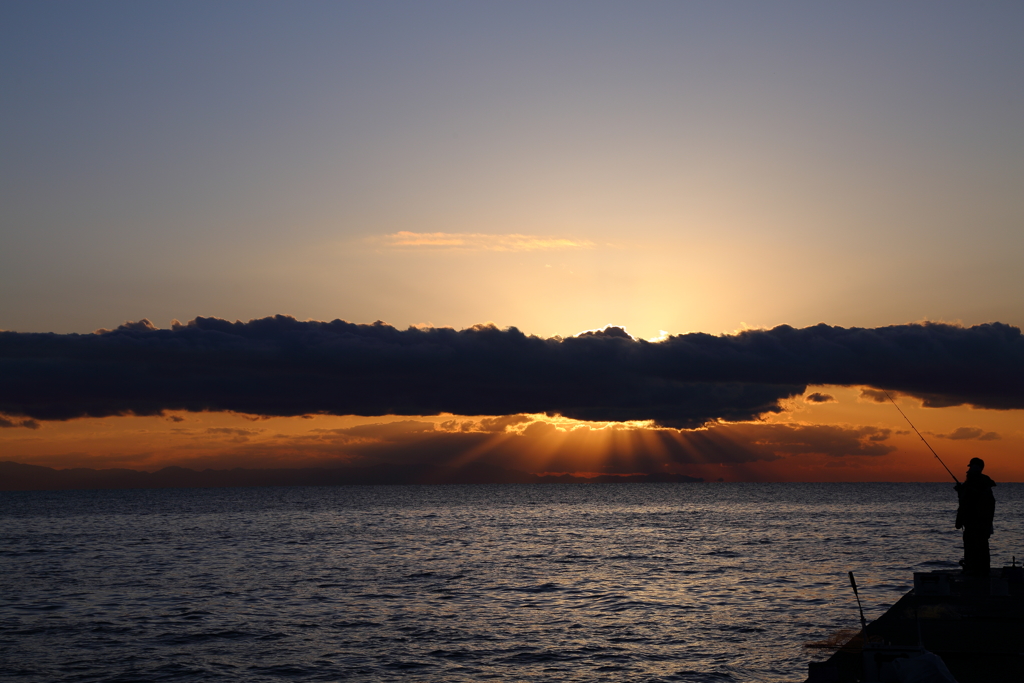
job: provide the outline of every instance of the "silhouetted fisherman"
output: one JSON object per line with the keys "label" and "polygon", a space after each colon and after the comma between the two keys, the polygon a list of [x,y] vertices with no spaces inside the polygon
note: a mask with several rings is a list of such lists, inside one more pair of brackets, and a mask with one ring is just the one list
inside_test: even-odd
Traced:
{"label": "silhouetted fisherman", "polygon": [[989,539],[993,531],[995,501],[992,489],[996,484],[991,478],[982,473],[984,461],[979,458],[974,458],[970,460],[965,482],[954,485],[960,499],[955,525],[957,529],[963,529],[964,558],[961,563],[965,574],[987,576],[990,568]]}

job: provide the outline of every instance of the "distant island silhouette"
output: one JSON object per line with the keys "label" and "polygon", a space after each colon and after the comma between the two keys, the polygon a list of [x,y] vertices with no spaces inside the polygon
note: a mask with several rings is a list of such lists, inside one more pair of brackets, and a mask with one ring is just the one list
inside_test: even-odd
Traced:
{"label": "distant island silhouette", "polygon": [[318,486],[363,485],[555,483],[701,483],[704,478],[668,473],[617,475],[611,474],[586,477],[571,475],[538,475],[482,463],[474,463],[459,468],[434,465],[378,465],[360,468],[242,469],[219,470],[209,469],[200,471],[179,467],[167,467],[152,473],[127,469],[99,469],[78,468],[60,469],[5,461],[0,463],[0,491],[104,489],[256,487],[267,486]]}

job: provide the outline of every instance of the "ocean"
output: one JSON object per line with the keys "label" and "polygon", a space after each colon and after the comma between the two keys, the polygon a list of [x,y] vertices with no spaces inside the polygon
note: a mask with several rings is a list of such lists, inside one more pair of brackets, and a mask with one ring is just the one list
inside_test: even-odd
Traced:
{"label": "ocean", "polygon": [[[310,487],[32,492],[0,492],[0,672],[6,680],[31,682],[84,681],[803,681],[809,660],[827,656],[803,645],[859,623],[846,572],[855,571],[868,620],[878,617],[912,586],[912,572],[956,567],[962,547],[953,523],[957,500],[950,484],[703,484],[617,484]],[[993,567],[1024,556],[1024,484],[998,485],[996,531],[992,541]]]}

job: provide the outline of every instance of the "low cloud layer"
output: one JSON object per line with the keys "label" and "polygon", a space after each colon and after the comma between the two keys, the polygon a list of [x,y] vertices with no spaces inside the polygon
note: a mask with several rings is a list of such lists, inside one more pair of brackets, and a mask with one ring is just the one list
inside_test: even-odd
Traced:
{"label": "low cloud layer", "polygon": [[457,418],[438,424],[424,420],[404,420],[333,429],[314,429],[299,435],[278,435],[265,441],[246,443],[234,439],[235,445],[218,456],[215,466],[222,467],[242,463],[277,466],[284,453],[288,461],[312,465],[369,467],[387,465],[401,468],[416,465],[459,467],[476,462],[533,473],[595,471],[617,474],[666,471],[687,471],[697,465],[738,465],[776,461],[788,456],[807,455],[835,458],[885,455],[896,450],[889,442],[890,430],[871,427],[763,423],[717,424],[705,429],[691,431],[612,424],[597,426],[586,423],[557,424],[532,416],[515,415],[498,420]]}
{"label": "low cloud layer", "polygon": [[39,421],[128,414],[151,415],[167,410],[232,411],[254,415],[289,416],[318,413],[344,415],[503,415],[545,413],[596,421],[652,420],[663,426],[694,427],[715,420],[739,421],[782,410],[781,401],[803,395],[808,385],[864,385],[917,397],[930,406],[969,404],[986,409],[1024,408],[1024,340],[1018,328],[996,323],[967,328],[934,323],[868,329],[819,326],[801,329],[785,326],[730,335],[686,334],[651,343],[611,332],[561,339],[544,339],[484,325],[460,331],[444,328],[399,330],[383,323],[305,322],[279,316],[243,323],[203,317],[164,331],[143,320],[97,335],[0,332],[0,414]]}

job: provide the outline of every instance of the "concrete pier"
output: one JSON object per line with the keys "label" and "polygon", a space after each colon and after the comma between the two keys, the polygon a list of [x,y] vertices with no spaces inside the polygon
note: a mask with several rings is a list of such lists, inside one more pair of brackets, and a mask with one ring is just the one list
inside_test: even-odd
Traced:
{"label": "concrete pier", "polygon": [[991,570],[988,576],[967,576],[957,569],[914,574],[914,588],[878,619],[867,625],[866,638],[860,633],[825,661],[810,664],[808,683],[891,683],[900,681],[900,669],[906,670],[914,657],[924,663],[923,653],[929,652],[938,656],[958,683],[1019,683],[1024,680],[1024,568],[1018,566]]}

